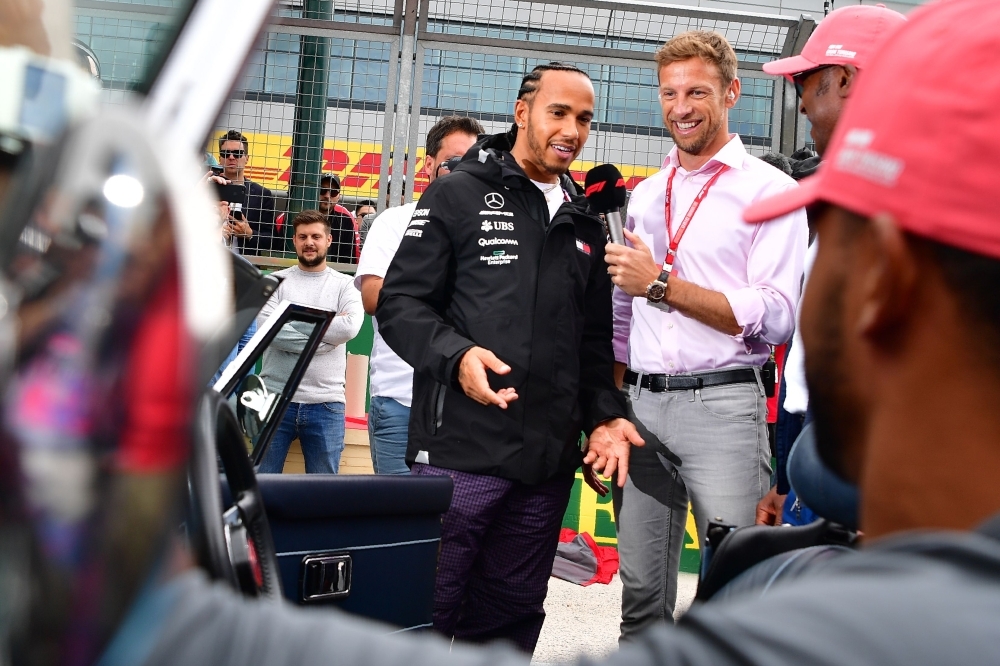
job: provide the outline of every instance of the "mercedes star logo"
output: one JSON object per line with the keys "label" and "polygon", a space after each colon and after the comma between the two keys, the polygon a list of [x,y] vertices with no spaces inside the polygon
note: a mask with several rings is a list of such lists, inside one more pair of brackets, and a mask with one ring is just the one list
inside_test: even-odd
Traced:
{"label": "mercedes star logo", "polygon": [[499,194],[495,192],[490,192],[485,197],[485,202],[488,207],[492,209],[501,209],[504,205],[504,201],[503,197]]}

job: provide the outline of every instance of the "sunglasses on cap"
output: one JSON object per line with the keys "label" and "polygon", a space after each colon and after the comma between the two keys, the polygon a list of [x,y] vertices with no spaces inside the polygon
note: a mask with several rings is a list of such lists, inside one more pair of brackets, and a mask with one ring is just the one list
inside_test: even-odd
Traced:
{"label": "sunglasses on cap", "polygon": [[246,155],[246,151],[240,149],[236,150],[220,150],[219,154],[221,158],[226,159],[230,157],[237,158],[241,158]]}
{"label": "sunglasses on cap", "polygon": [[795,75],[792,78],[793,84],[795,88],[797,96],[801,98],[804,92],[804,84],[807,79],[814,74],[839,65],[832,64],[828,64],[805,71]]}

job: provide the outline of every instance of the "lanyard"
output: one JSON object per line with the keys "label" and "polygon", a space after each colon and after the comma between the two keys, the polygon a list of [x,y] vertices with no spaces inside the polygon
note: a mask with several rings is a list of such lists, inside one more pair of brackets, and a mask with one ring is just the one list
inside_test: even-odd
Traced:
{"label": "lanyard", "polygon": [[669,242],[666,256],[662,268],[669,273],[673,271],[673,264],[680,241],[701,204],[706,197],[710,189],[724,172],[728,170],[729,165],[723,165],[708,181],[695,198],[684,217],[676,233],[671,238],[671,222],[672,214],[671,210],[672,188],[673,179],[677,169],[673,168],[668,178],[665,199],[665,216],[667,235]]}

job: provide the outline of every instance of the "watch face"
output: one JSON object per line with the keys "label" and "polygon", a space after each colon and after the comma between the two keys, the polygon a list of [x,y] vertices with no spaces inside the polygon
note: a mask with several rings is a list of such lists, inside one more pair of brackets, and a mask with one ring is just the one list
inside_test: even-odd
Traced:
{"label": "watch face", "polygon": [[647,288],[647,299],[653,301],[657,302],[662,300],[665,294],[665,285],[659,282],[652,282]]}

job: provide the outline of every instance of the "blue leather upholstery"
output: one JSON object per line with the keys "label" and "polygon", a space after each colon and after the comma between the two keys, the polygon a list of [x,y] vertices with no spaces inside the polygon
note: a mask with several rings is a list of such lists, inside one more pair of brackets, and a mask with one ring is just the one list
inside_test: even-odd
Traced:
{"label": "blue leather upholstery", "polygon": [[323,603],[359,615],[389,623],[398,628],[418,628],[430,625],[434,584],[440,537],[440,517],[450,504],[452,485],[450,477],[259,474],[258,479],[276,547],[285,597],[294,603],[302,603],[302,562],[305,556],[319,554],[350,554],[352,561],[352,583],[350,595],[343,599]]}

